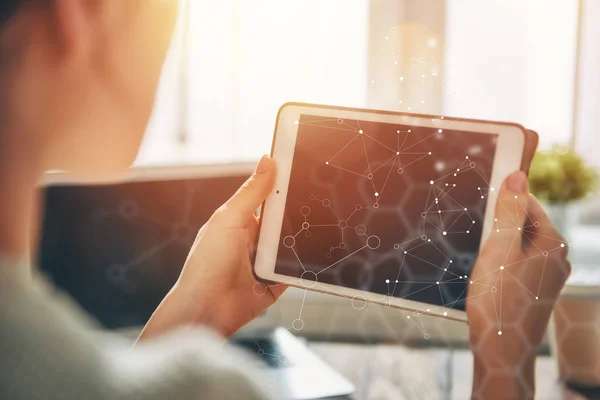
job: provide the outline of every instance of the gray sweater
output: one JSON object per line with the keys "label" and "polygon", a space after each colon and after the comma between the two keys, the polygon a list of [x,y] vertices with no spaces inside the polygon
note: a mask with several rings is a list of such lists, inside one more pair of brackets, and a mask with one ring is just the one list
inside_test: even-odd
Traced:
{"label": "gray sweater", "polygon": [[39,278],[28,277],[28,268],[0,259],[0,399],[50,399],[102,400],[139,399],[209,399],[268,399],[267,393],[260,390],[261,381],[255,383],[244,366],[244,355],[234,351],[215,335],[203,329],[190,327],[139,345],[133,350],[129,341],[113,333],[103,331],[70,300]]}

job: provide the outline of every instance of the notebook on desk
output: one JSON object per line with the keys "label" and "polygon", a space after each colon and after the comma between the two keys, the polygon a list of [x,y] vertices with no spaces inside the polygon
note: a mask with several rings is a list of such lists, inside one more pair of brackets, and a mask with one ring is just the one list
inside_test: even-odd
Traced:
{"label": "notebook on desk", "polygon": [[[133,329],[143,326],[177,279],[197,232],[217,208],[226,201],[253,172],[254,164],[229,164],[221,165],[167,168],[137,168],[116,179],[95,181],[69,174],[52,174],[47,176],[43,184],[44,200],[44,215],[38,264],[42,270],[54,284],[68,293],[90,314],[108,329]],[[232,338],[240,346],[256,355],[256,370],[274,385],[268,388],[282,398],[305,399],[346,395],[354,390],[352,385],[307,349],[304,344],[284,329],[266,331],[264,326],[256,324],[260,329],[245,331],[244,337]]]}

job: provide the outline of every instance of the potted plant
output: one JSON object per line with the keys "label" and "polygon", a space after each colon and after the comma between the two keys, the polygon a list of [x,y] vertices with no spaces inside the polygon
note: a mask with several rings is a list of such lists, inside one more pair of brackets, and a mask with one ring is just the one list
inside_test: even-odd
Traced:
{"label": "potted plant", "polygon": [[531,191],[544,205],[551,219],[563,236],[568,240],[570,227],[577,223],[577,203],[595,191],[598,178],[598,174],[594,169],[587,165],[585,161],[572,150],[565,146],[555,145],[550,151],[538,151],[533,159],[529,175],[529,179]]}

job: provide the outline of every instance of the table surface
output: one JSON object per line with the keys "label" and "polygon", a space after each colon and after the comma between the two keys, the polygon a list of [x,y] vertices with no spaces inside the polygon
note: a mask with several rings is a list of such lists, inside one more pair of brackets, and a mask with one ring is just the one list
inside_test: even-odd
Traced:
{"label": "table surface", "polygon": [[[470,351],[464,349],[428,348],[413,348],[397,345],[371,345],[336,343],[310,342],[309,347],[356,386],[356,393],[348,399],[357,400],[428,400],[438,399],[443,400],[466,399],[470,398],[473,364]],[[591,399],[564,388],[558,381],[556,364],[553,358],[546,356],[540,356],[537,361],[536,374],[536,399],[547,400],[576,400]]]}

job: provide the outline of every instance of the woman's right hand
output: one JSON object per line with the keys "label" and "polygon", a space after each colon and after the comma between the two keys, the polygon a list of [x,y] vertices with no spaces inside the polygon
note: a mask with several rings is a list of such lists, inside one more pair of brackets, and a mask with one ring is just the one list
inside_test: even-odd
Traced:
{"label": "woman's right hand", "polygon": [[529,191],[526,173],[519,171],[509,176],[498,193],[493,231],[482,249],[472,273],[467,300],[467,310],[474,364],[473,398],[489,399],[522,398],[533,398],[535,389],[534,376],[535,359],[555,303],[570,273],[570,264],[567,260],[567,243],[552,224],[539,202]]}

